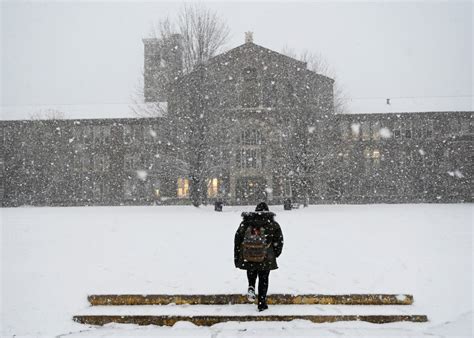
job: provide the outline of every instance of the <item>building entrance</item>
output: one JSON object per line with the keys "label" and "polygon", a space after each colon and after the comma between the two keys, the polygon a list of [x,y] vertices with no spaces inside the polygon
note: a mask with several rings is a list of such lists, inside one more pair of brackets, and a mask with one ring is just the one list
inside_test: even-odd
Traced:
{"label": "building entrance", "polygon": [[266,200],[266,180],[262,177],[242,177],[237,179],[236,186],[236,197],[237,201],[253,203]]}

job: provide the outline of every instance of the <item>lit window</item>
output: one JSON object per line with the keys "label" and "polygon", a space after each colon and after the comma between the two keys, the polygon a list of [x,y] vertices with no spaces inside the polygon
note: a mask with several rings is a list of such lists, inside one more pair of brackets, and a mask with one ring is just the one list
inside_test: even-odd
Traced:
{"label": "lit window", "polygon": [[185,198],[189,197],[189,180],[186,178],[178,178],[177,185],[178,183],[177,196],[180,198]]}
{"label": "lit window", "polygon": [[160,189],[156,188],[154,189],[155,195],[155,197],[158,198],[160,197]]}
{"label": "lit window", "polygon": [[219,181],[217,178],[213,178],[208,180],[208,196],[209,198],[213,198],[217,197],[219,189]]}
{"label": "lit window", "polygon": [[374,149],[376,150],[373,150],[372,154],[371,158],[372,156],[374,166],[378,167],[380,163],[381,154],[379,150],[378,149]]}

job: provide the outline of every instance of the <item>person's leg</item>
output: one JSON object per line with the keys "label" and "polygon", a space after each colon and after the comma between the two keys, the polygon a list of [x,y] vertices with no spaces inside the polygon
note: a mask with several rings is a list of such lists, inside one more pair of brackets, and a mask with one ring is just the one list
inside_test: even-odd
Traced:
{"label": "person's leg", "polygon": [[248,285],[247,297],[248,301],[253,303],[256,299],[255,290],[256,281],[257,277],[257,271],[255,271],[247,270],[247,275],[248,281],[249,287]]}
{"label": "person's leg", "polygon": [[256,281],[258,273],[257,271],[249,270],[247,270],[247,275],[249,287],[253,287],[255,290]]}
{"label": "person's leg", "polygon": [[258,271],[259,284],[258,282],[258,306],[259,310],[263,310],[267,308],[266,299],[268,289],[269,279],[269,275],[270,271],[268,270]]}

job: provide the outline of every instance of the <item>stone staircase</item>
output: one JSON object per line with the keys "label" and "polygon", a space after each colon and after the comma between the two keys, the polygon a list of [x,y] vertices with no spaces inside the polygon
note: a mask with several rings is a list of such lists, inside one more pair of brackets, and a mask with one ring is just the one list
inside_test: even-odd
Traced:
{"label": "stone staircase", "polygon": [[143,325],[171,326],[180,321],[187,321],[199,326],[210,326],[221,322],[278,321],[308,320],[314,323],[324,323],[346,321],[361,321],[380,324],[398,322],[428,322],[427,315],[413,314],[407,313],[414,300],[412,295],[366,294],[330,295],[308,294],[299,295],[283,294],[272,294],[267,297],[267,301],[270,306],[269,310],[262,312],[257,312],[256,307],[250,304],[245,296],[240,294],[217,294],[215,295],[91,295],[87,298],[91,306],[81,314],[73,317],[74,321],[85,324],[94,325],[104,325],[108,323],[121,323]]}

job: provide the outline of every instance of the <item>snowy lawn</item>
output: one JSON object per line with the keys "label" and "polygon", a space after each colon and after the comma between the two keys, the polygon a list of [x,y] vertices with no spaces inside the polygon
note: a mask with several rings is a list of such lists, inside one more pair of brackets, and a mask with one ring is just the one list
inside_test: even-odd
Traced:
{"label": "snowy lawn", "polygon": [[[252,207],[224,207],[224,212],[216,214],[211,207],[102,207],[1,209],[1,336],[181,336],[332,336],[417,337],[429,334],[435,337],[470,337],[472,333],[472,205],[361,205],[357,206],[314,206],[304,209],[285,211],[280,207],[273,207],[285,237],[285,245],[279,261],[280,268],[270,274],[270,293],[314,293],[335,294],[358,293],[412,293],[416,301],[413,306],[371,307],[323,306],[308,307],[272,306],[263,314],[427,314],[431,322],[421,324],[399,323],[380,325],[359,322],[326,324],[314,324],[304,321],[281,323],[222,323],[209,328],[182,322],[171,328],[112,324],[101,328],[73,323],[72,315],[91,313],[86,298],[88,294],[135,293],[141,294],[228,293],[242,293],[246,291],[246,273],[233,267],[233,237],[240,221],[240,212]],[[155,313],[218,314],[255,314],[254,305],[199,307],[169,305],[165,308],[147,307],[116,309],[122,313],[151,314]]]}

